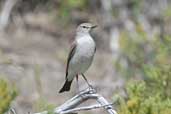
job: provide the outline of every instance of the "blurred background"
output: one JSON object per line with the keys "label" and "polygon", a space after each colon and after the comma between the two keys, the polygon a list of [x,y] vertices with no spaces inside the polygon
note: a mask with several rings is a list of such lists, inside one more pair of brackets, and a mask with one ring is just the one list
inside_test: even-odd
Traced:
{"label": "blurred background", "polygon": [[[45,110],[50,110],[59,105],[76,94],[76,82],[73,83],[71,91],[66,93],[61,94],[57,93],[64,83],[66,62],[70,46],[69,44],[71,41],[77,25],[83,22],[90,22],[98,25],[98,28],[91,32],[97,45],[97,51],[92,65],[86,73],[87,77],[90,82],[97,90],[101,94],[111,102],[117,100],[114,106],[119,114],[171,114],[171,27],[171,0],[0,0],[0,114],[4,114],[11,107],[15,108],[18,114],[25,114],[29,112],[39,112]],[[96,113],[100,114],[107,113],[100,109],[91,111],[79,112],[83,114],[91,114]],[[80,77],[79,82],[82,89],[87,87],[85,81]]]}

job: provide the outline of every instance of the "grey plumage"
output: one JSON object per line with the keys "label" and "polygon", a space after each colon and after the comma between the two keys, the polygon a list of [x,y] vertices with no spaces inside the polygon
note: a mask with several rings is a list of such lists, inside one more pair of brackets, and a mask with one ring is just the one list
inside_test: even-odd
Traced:
{"label": "grey plumage", "polygon": [[62,88],[59,92],[60,93],[64,92],[65,91],[69,91],[72,81],[76,75],[82,74],[86,72],[90,66],[92,62],[96,48],[96,45],[92,37],[91,37],[89,32],[93,29],[91,28],[95,28],[96,27],[89,23],[83,23],[78,26],[76,32],[75,40],[72,44],[72,47],[68,57],[67,63],[66,74],[65,83]]}

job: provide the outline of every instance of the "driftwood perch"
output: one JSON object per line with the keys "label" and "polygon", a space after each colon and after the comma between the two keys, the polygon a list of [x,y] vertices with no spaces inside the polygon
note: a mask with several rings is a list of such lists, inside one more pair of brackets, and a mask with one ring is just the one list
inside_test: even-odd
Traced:
{"label": "driftwood perch", "polygon": [[[103,108],[110,114],[117,114],[117,112],[113,109],[112,104],[108,102],[105,98],[97,93],[94,89],[89,89],[89,88],[85,90],[76,95],[67,101],[63,104],[61,106],[57,107],[53,110],[54,114],[73,114],[79,111],[91,110],[94,109],[99,108]],[[93,99],[97,101],[99,103],[94,105],[89,106],[77,107],[78,106],[88,100],[90,99]],[[48,114],[48,111],[42,111],[44,112],[34,113],[35,114]],[[11,112],[14,114],[17,114],[13,112]]]}
{"label": "driftwood perch", "polygon": [[[102,96],[98,94],[97,93],[94,89],[87,89],[81,92],[77,95],[70,99],[60,106],[54,109],[54,114],[62,114],[75,113],[79,111],[88,110],[92,110],[92,109],[104,107],[109,114],[117,114],[117,112],[112,108],[112,104],[108,103],[108,101]],[[100,103],[95,105],[90,106],[78,107],[77,109],[76,107],[81,104],[87,100],[89,100],[90,99],[94,99],[98,101],[96,102]],[[46,114],[49,112],[45,111],[44,112],[36,113],[34,114]]]}

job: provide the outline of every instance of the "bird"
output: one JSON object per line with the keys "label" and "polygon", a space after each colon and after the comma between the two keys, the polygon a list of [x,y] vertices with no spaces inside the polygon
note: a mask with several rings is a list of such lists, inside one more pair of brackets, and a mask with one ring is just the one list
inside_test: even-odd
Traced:
{"label": "bird", "polygon": [[76,30],[75,40],[72,42],[71,49],[68,56],[67,61],[66,71],[65,82],[63,86],[60,90],[59,93],[65,92],[69,91],[73,80],[76,77],[78,84],[78,76],[81,75],[85,80],[89,87],[92,87],[89,83],[84,74],[89,68],[91,66],[96,50],[96,44],[94,40],[91,36],[90,33],[92,30],[93,29],[97,27],[97,25],[94,25],[90,23],[83,23],[79,25]]}

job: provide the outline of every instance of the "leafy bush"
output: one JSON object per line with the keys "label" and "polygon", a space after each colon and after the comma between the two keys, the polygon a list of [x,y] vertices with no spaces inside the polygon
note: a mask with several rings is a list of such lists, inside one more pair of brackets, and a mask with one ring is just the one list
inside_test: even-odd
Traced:
{"label": "leafy bush", "polygon": [[62,22],[68,22],[69,21],[71,17],[71,13],[72,11],[77,9],[78,11],[82,11],[88,8],[88,1],[86,0],[64,0],[60,2],[59,7],[58,18],[60,18]]}
{"label": "leafy bush", "polygon": [[[163,38],[160,38],[160,34],[154,34],[149,36],[143,29],[143,27],[139,24],[137,24],[136,27],[136,31],[134,32],[122,31],[120,40],[121,52],[122,58],[119,58],[119,60],[115,62],[115,65],[118,71],[122,73],[122,75],[130,77],[137,77],[137,76],[141,77],[141,76],[145,78],[146,77],[144,74],[144,66],[154,66],[162,64],[171,64],[170,58],[171,54],[171,45],[170,47],[171,41],[171,36],[170,36],[166,34],[165,35]],[[125,63],[128,65],[122,64],[122,62],[123,60],[127,62]]]}
{"label": "leafy bush", "polygon": [[[168,34],[164,34],[164,38],[161,38],[159,34],[155,34],[150,38],[143,30],[141,26],[137,25],[137,27],[135,33],[130,33],[126,31],[123,32],[121,36],[122,37],[120,43],[121,43],[121,47],[123,58],[128,63],[125,66],[121,64],[120,65],[118,60],[117,62],[118,70],[121,71],[122,75],[125,75],[131,79],[126,86],[127,97],[126,101],[124,98],[120,98],[119,103],[119,108],[118,110],[119,114],[171,114],[171,78],[171,38]],[[138,80],[135,80],[135,76],[136,78]]]}
{"label": "leafy bush", "polygon": [[48,111],[48,114],[55,114],[53,113],[55,106],[54,105],[49,103],[45,98],[42,97],[40,98],[36,101],[35,106],[36,110],[40,112],[42,111],[46,111],[44,110]]}
{"label": "leafy bush", "polygon": [[16,96],[17,94],[16,90],[8,85],[8,84],[5,80],[1,79],[0,80],[0,114],[4,114],[9,108],[11,103]]}
{"label": "leafy bush", "polygon": [[171,79],[171,64],[170,66],[158,67],[154,67],[146,69],[146,74],[148,78],[149,76],[149,80],[141,81],[132,81],[128,83],[127,88],[128,99],[126,102],[125,100],[121,98],[119,102],[120,102],[119,109],[119,114],[171,114],[171,83],[170,85]]}

